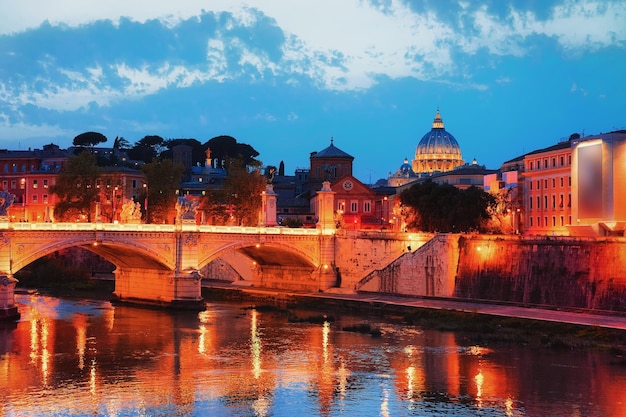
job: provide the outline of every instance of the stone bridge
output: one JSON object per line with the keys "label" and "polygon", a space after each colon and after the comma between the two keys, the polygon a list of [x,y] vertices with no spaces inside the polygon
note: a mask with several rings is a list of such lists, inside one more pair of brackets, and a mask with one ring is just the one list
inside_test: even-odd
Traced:
{"label": "stone bridge", "polygon": [[305,229],[273,227],[242,227],[214,226],[179,223],[174,225],[93,223],[9,223],[0,223],[0,277],[5,285],[0,285],[0,309],[12,309],[14,301],[15,273],[35,260],[59,250],[71,247],[81,247],[99,255],[115,265],[115,285],[114,296],[121,301],[146,303],[177,307],[201,307],[200,271],[214,260],[221,259],[236,260],[237,268],[247,268],[247,273],[240,274],[249,278],[249,284],[260,287],[310,291],[324,291],[334,287],[354,289],[359,281],[373,270],[383,267],[412,248],[416,249],[427,241],[429,237],[387,232],[375,233],[338,232],[334,229]]}

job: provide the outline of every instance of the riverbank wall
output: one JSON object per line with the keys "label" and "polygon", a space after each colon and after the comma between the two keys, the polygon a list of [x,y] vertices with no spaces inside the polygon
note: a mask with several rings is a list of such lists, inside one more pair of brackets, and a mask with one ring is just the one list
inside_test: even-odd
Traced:
{"label": "riverbank wall", "polygon": [[626,312],[626,238],[524,237],[520,236],[462,235],[446,234],[437,236],[413,252],[405,254],[384,268],[373,272],[359,282],[355,289],[363,291],[415,296],[430,296],[512,303],[531,306],[561,307]]}

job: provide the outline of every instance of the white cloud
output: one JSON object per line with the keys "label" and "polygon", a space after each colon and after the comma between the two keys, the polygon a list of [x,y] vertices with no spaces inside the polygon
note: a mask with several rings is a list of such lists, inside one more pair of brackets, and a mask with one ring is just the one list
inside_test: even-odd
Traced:
{"label": "white cloud", "polygon": [[[465,77],[468,89],[475,86],[465,68],[460,68],[454,55],[457,48],[472,56],[483,49],[494,55],[522,56],[527,53],[527,39],[539,35],[555,38],[565,50],[572,51],[581,48],[594,49],[613,44],[623,45],[626,38],[626,3],[618,2],[565,0],[554,7],[546,20],[540,20],[534,13],[511,8],[503,19],[484,5],[474,9],[466,2],[451,26],[430,10],[413,11],[405,1],[391,0],[382,6],[363,0],[302,0],[246,1],[216,0],[206,3],[195,0],[166,1],[162,0],[112,0],[105,2],[94,0],[31,0],[27,2],[5,2],[0,20],[0,33],[11,33],[35,27],[47,20],[52,24],[81,25],[101,19],[109,19],[116,23],[123,16],[139,22],[157,18],[172,28],[183,20],[198,16],[205,11],[230,12],[233,16],[213,39],[207,39],[206,66],[193,68],[159,63],[137,67],[122,63],[112,69],[125,81],[125,88],[113,89],[102,84],[103,68],[99,66],[85,68],[83,72],[62,70],[68,81],[55,87],[49,79],[38,80],[51,86],[41,92],[27,92],[26,87],[20,88],[16,97],[8,97],[13,104],[31,103],[47,108],[75,110],[95,102],[103,106],[122,98],[142,97],[172,86],[185,87],[210,80],[221,82],[244,75],[253,79],[269,74],[290,77],[290,83],[296,83],[299,75],[314,81],[321,88],[336,90],[366,89],[375,84],[380,76],[392,78],[412,77],[424,80],[445,80],[450,75]],[[243,39],[223,38],[225,31],[239,26],[252,27],[257,21],[260,13],[274,20],[285,35],[281,61],[274,61],[264,53],[250,48]],[[230,69],[225,54],[234,48],[238,54],[240,67]],[[52,57],[49,62],[41,62],[46,66],[58,65]]]}

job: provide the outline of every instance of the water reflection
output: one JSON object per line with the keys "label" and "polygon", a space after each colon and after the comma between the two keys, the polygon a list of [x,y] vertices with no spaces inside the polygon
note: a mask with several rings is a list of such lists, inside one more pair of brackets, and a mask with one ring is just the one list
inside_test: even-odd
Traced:
{"label": "water reflection", "polygon": [[71,301],[39,296],[19,296],[22,320],[13,327],[0,327],[0,415],[235,415],[273,416],[292,415],[341,415],[420,416],[424,415],[481,416],[616,416],[625,414],[626,368],[610,364],[616,359],[602,352],[575,352],[531,349],[518,346],[494,349],[465,344],[453,333],[422,330],[392,323],[374,322],[384,331],[381,338],[340,330],[346,325],[358,323],[364,318],[346,316],[321,324],[290,323],[282,313],[243,309],[241,305],[211,304],[200,314],[178,314],[86,301]]}

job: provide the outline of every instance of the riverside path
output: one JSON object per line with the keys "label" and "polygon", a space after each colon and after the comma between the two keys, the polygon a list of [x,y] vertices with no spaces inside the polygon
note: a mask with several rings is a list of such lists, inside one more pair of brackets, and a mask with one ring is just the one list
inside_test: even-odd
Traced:
{"label": "riverside path", "polygon": [[587,326],[593,326],[614,329],[626,330],[626,316],[607,312],[586,310],[563,310],[500,304],[470,300],[448,299],[421,297],[405,297],[385,294],[361,292],[355,293],[329,292],[320,293],[314,292],[295,292],[270,290],[232,285],[211,283],[203,286],[210,288],[217,288],[238,291],[260,297],[265,296],[273,298],[301,298],[335,300],[368,304],[374,307],[387,305],[414,308],[448,310],[475,313],[479,314],[563,323]]}

